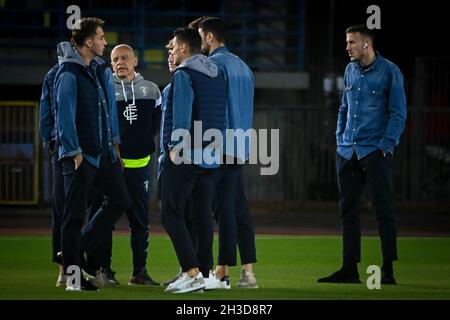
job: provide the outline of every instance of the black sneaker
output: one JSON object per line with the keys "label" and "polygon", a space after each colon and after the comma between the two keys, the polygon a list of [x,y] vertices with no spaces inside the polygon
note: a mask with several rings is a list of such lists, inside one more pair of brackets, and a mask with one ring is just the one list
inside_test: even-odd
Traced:
{"label": "black sneaker", "polygon": [[129,285],[145,285],[156,286],[160,286],[160,284],[154,281],[147,272],[146,268],[143,268],[139,274],[135,276],[132,276],[128,284]]}
{"label": "black sneaker", "polygon": [[102,273],[103,279],[105,283],[105,286],[119,286],[120,284],[116,278],[115,277],[116,272],[112,271],[110,267],[105,267],[107,268],[102,268]]}
{"label": "black sneaker", "polygon": [[393,273],[389,273],[383,272],[382,275],[381,280],[381,284],[394,285],[396,285],[397,284],[395,279],[393,275]]}
{"label": "black sneaker", "polygon": [[323,283],[361,283],[360,279],[359,278],[359,273],[354,271],[350,271],[347,269],[341,268],[330,276],[318,279],[318,281],[316,282]]}

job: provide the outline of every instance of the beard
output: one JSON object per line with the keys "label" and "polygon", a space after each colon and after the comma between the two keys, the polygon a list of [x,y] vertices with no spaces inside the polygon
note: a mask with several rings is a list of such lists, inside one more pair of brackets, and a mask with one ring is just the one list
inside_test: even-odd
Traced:
{"label": "beard", "polygon": [[201,53],[207,56],[209,55],[209,48],[210,50],[209,46],[206,46],[201,48]]}

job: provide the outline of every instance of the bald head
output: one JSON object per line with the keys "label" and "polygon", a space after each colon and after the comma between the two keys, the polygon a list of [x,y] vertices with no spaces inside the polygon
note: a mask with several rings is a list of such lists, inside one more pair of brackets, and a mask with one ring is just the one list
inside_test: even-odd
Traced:
{"label": "bald head", "polygon": [[111,53],[111,62],[114,73],[121,79],[126,80],[134,80],[135,67],[137,66],[138,60],[134,53],[134,50],[129,45],[123,44],[115,46]]}
{"label": "bald head", "polygon": [[134,56],[134,51],[132,47],[126,44],[120,44],[116,46],[115,46],[112,51],[111,54],[111,58],[112,58],[114,51],[118,49],[126,50],[130,51]]}

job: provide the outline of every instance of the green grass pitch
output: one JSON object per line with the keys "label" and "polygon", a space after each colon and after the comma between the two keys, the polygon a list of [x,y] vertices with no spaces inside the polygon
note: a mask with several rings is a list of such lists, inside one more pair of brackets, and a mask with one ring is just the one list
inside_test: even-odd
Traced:
{"label": "green grass pitch", "polygon": [[[380,290],[369,290],[365,283],[369,276],[366,272],[367,265],[381,265],[380,243],[377,237],[364,237],[362,245],[362,263],[358,266],[363,284],[316,284],[317,278],[330,274],[340,265],[341,237],[309,236],[257,236],[258,263],[253,267],[260,289],[236,289],[235,285],[239,278],[239,267],[233,267],[230,274],[232,283],[232,290],[210,291],[200,294],[187,294],[181,295],[165,294],[162,287],[131,287],[127,286],[131,270],[131,253],[128,236],[115,235],[113,245],[113,268],[121,285],[115,288],[103,288],[98,292],[67,292],[60,288],[55,288],[58,267],[50,262],[51,252],[51,241],[49,236],[0,236],[0,299],[145,299],[149,300],[172,299],[200,300],[217,299],[287,300],[298,299],[408,299],[450,299],[450,238],[400,238],[398,242],[399,248],[399,261],[395,264],[396,278],[399,284],[395,286],[382,285]],[[148,263],[148,268],[151,275],[155,280],[162,282],[173,277],[178,271],[177,260],[169,238],[163,235],[151,236]],[[215,252],[217,252],[217,241],[215,241]]]}

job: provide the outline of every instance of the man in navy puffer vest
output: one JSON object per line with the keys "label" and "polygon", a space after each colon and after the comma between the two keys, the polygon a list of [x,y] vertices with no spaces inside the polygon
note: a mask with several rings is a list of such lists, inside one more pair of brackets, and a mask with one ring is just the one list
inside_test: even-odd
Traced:
{"label": "man in navy puffer vest", "polygon": [[[122,174],[122,169],[118,147],[120,142],[117,111],[112,73],[105,62],[100,63],[95,57],[102,55],[106,44],[103,29],[103,21],[97,18],[83,18],[77,22],[72,32],[73,55],[67,56],[67,61],[61,61],[55,80],[56,118],[59,141],[59,158],[63,166],[65,201],[62,223],[62,257],[64,270],[67,274],[69,266],[82,267],[93,280],[97,271],[89,269],[89,265],[82,264],[83,253],[90,254],[108,233],[130,204],[128,193]],[[102,206],[81,232],[81,228],[85,218],[87,199],[90,188],[97,177],[104,194],[104,202]],[[95,285],[81,277],[79,284],[68,281],[66,290],[98,290]]]}
{"label": "man in navy puffer vest", "polygon": [[[177,281],[169,285],[165,291],[172,293],[181,293],[201,290],[205,288],[204,277],[208,277],[212,264],[213,221],[212,212],[212,201],[218,180],[221,156],[217,157],[219,161],[209,161],[204,154],[212,154],[205,143],[194,143],[202,139],[204,130],[213,129],[222,134],[226,128],[225,110],[226,106],[226,87],[225,80],[218,76],[218,69],[208,58],[200,54],[201,38],[195,30],[188,28],[179,28],[174,33],[172,54],[178,66],[173,76],[163,117],[162,140],[163,144],[161,183],[161,220],[173,243],[183,274]],[[197,251],[190,236],[184,218],[187,201],[192,199],[198,227],[198,246]],[[193,130],[196,121],[201,121],[202,130]]]}

